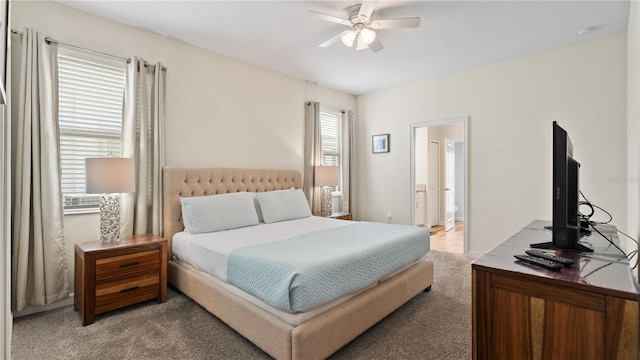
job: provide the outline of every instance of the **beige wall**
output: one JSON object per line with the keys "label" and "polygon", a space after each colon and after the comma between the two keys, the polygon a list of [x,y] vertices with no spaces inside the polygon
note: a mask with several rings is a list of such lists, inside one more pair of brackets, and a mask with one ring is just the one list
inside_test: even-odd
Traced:
{"label": "beige wall", "polygon": [[[21,1],[11,3],[11,24],[14,29],[30,27],[62,42],[123,57],[138,55],[150,62],[160,61],[168,68],[166,82],[166,165],[192,167],[234,167],[279,168],[303,170],[304,101],[315,100],[333,108],[355,110],[355,97],[197,48],[187,44],[98,17],[48,1]],[[65,232],[70,282],[73,287],[73,247],[75,243],[97,239],[99,235],[98,214],[65,216]],[[19,45],[19,36],[12,35],[13,43]]]}
{"label": "beige wall", "polygon": [[[395,223],[410,223],[409,135],[410,124],[426,121],[469,116],[469,220],[469,250],[473,256],[484,252],[534,219],[551,219],[551,121],[556,120],[569,131],[575,147],[575,156],[581,163],[581,187],[590,200],[613,213],[615,223],[622,229],[626,228],[626,184],[619,182],[627,175],[626,142],[626,33],[603,38],[441,77],[364,95],[358,98],[357,141],[357,218],[365,220],[384,221],[388,212],[392,214]],[[390,133],[393,144],[390,154],[372,155],[369,150],[371,134]]]}
{"label": "beige wall", "polygon": [[[640,19],[640,3],[637,1],[631,1],[630,6],[627,42],[627,141],[628,165],[627,188],[628,193],[627,220],[628,234],[638,240],[640,235],[640,138]],[[627,252],[637,248],[633,242],[627,241]]]}

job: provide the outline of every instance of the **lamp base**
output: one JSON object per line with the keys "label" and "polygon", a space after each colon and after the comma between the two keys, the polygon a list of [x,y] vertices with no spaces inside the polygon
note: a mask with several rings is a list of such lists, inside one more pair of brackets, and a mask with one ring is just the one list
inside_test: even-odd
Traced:
{"label": "lamp base", "polygon": [[101,196],[100,205],[100,240],[104,243],[114,243],[120,241],[120,203],[118,194],[105,194]]}
{"label": "lamp base", "polygon": [[323,186],[323,190],[321,207],[321,211],[322,215],[328,216],[332,214],[331,193],[331,188],[328,186]]}

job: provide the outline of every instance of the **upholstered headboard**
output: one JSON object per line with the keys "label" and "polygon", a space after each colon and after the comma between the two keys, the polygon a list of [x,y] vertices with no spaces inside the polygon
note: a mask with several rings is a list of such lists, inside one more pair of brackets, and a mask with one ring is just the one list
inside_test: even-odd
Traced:
{"label": "upholstered headboard", "polygon": [[300,172],[295,170],[259,169],[217,168],[174,168],[168,167],[164,169],[163,180],[163,218],[164,236],[168,242],[168,259],[172,259],[171,241],[174,234],[183,230],[184,226],[182,216],[180,197],[202,196],[238,192],[260,192],[293,188],[302,189],[302,177]]}

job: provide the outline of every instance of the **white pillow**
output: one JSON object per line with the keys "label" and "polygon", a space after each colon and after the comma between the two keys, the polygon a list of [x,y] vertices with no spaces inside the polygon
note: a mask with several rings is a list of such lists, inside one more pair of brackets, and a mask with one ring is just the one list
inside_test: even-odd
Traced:
{"label": "white pillow", "polygon": [[261,212],[264,222],[268,224],[276,222],[308,217],[312,216],[307,200],[302,190],[299,189],[295,190],[288,190],[264,192],[255,194],[260,207]]}
{"label": "white pillow", "polygon": [[[190,221],[189,220],[190,216],[185,210],[185,206],[181,206],[183,224],[186,231],[190,231],[191,227]],[[215,195],[209,195],[212,196],[233,196],[243,194],[245,194],[245,192],[234,192],[236,193],[231,193]],[[186,202],[190,202],[193,200],[187,200],[192,198],[182,198],[181,196],[181,204],[183,204],[182,200],[185,199]],[[258,206],[257,201],[255,205],[257,209]],[[255,200],[255,193],[254,196],[254,202]],[[209,196],[204,196],[207,197]]]}
{"label": "white pillow", "polygon": [[254,195],[250,193],[234,193],[217,195],[181,198],[183,221],[186,230],[196,234],[244,227],[258,224],[258,219],[254,202]]}

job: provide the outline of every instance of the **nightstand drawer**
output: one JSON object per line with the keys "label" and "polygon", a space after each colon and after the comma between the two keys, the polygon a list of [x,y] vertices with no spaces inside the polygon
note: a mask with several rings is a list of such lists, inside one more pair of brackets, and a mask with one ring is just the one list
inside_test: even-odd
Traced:
{"label": "nightstand drawer", "polygon": [[111,291],[98,296],[98,289],[96,289],[95,308],[95,313],[98,314],[150,299],[158,298],[160,292],[159,279],[155,277],[155,283],[148,285],[134,285],[133,282],[119,288],[111,287],[107,290]]}
{"label": "nightstand drawer", "polygon": [[160,258],[158,249],[106,258],[96,260],[96,282],[99,283],[120,278],[125,278],[141,274],[152,272],[158,273]]}
{"label": "nightstand drawer", "polygon": [[159,276],[157,272],[143,275],[130,279],[128,279],[99,284],[96,285],[95,295],[98,297],[115,293],[124,294],[135,289],[157,284],[159,283]]}

